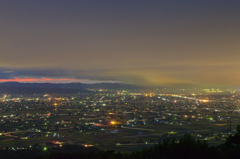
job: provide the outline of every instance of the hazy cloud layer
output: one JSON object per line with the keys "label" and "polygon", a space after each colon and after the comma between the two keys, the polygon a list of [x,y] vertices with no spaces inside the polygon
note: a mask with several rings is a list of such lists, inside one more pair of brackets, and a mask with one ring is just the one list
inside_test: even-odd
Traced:
{"label": "hazy cloud layer", "polygon": [[239,43],[240,39],[240,2],[231,0],[227,1],[221,0],[207,0],[197,1],[193,0],[173,1],[162,1],[128,0],[116,1],[108,0],[104,1],[62,0],[55,1],[51,0],[20,0],[2,0],[0,4],[1,8],[0,13],[0,79],[18,78],[56,78],[83,79],[91,81],[105,81],[130,83],[147,86],[175,85],[188,84],[196,85],[239,86],[240,77],[239,72],[240,47]]}

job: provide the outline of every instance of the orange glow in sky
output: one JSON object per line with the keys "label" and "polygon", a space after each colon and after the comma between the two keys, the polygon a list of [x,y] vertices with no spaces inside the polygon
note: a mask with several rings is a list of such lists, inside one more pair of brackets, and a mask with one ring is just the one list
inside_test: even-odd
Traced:
{"label": "orange glow in sky", "polygon": [[14,77],[16,78],[6,79],[0,79],[0,82],[43,82],[58,81],[75,81],[78,79],[59,78],[61,79],[44,78],[43,77],[41,78],[30,78],[26,77],[24,78],[20,78]]}
{"label": "orange glow in sky", "polygon": [[45,3],[39,0],[20,1],[0,0],[0,82],[45,83],[72,83],[77,82],[90,84],[97,83],[117,83],[132,84],[145,87],[153,87],[196,88],[227,88],[240,89],[240,79],[240,44],[240,20],[240,0],[222,1],[203,0],[199,1],[188,0],[184,1],[144,0],[131,1],[127,0],[103,2],[98,0],[56,1],[49,0]]}

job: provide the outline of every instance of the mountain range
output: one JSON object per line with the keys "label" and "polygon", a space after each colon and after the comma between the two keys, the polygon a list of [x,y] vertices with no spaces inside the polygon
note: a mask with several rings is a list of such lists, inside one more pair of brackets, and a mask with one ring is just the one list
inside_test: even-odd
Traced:
{"label": "mountain range", "polygon": [[59,83],[58,84],[52,83],[28,83],[10,82],[6,82],[4,83],[0,83],[0,93],[22,94],[27,93],[25,94],[40,93],[72,93],[83,92],[88,91],[85,89],[134,89],[141,88],[138,86],[129,84],[117,83],[99,83],[93,84],[73,83],[63,83],[65,84]]}

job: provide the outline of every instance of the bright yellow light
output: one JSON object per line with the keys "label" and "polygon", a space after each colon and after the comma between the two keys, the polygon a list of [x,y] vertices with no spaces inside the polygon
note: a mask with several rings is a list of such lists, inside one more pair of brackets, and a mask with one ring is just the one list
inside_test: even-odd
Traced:
{"label": "bright yellow light", "polygon": [[112,120],[111,124],[115,124],[114,120],[113,122]]}

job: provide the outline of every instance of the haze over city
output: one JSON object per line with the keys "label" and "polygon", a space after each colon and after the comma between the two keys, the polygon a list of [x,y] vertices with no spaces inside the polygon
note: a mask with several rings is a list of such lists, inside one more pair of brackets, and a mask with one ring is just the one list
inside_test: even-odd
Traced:
{"label": "haze over city", "polygon": [[[104,82],[119,82],[144,86],[169,86],[182,85],[227,87],[231,86],[239,88],[239,67],[240,49],[239,42],[240,12],[239,8],[240,2],[236,1],[213,0],[193,1],[155,1],[133,0],[114,1],[110,0],[98,1],[73,0],[69,2],[64,0],[54,1],[23,0],[17,1],[1,0],[0,21],[0,50],[1,54],[0,63],[0,82],[10,81],[31,82],[31,80],[22,80],[26,78],[33,78],[33,82],[44,82],[63,83],[67,81],[62,79],[75,79],[68,82],[81,82],[85,83]],[[52,81],[45,81],[46,77]]]}
{"label": "haze over city", "polygon": [[240,0],[234,0],[0,0],[0,158],[26,159],[67,159],[160,159],[213,159],[240,158],[240,62]]}

